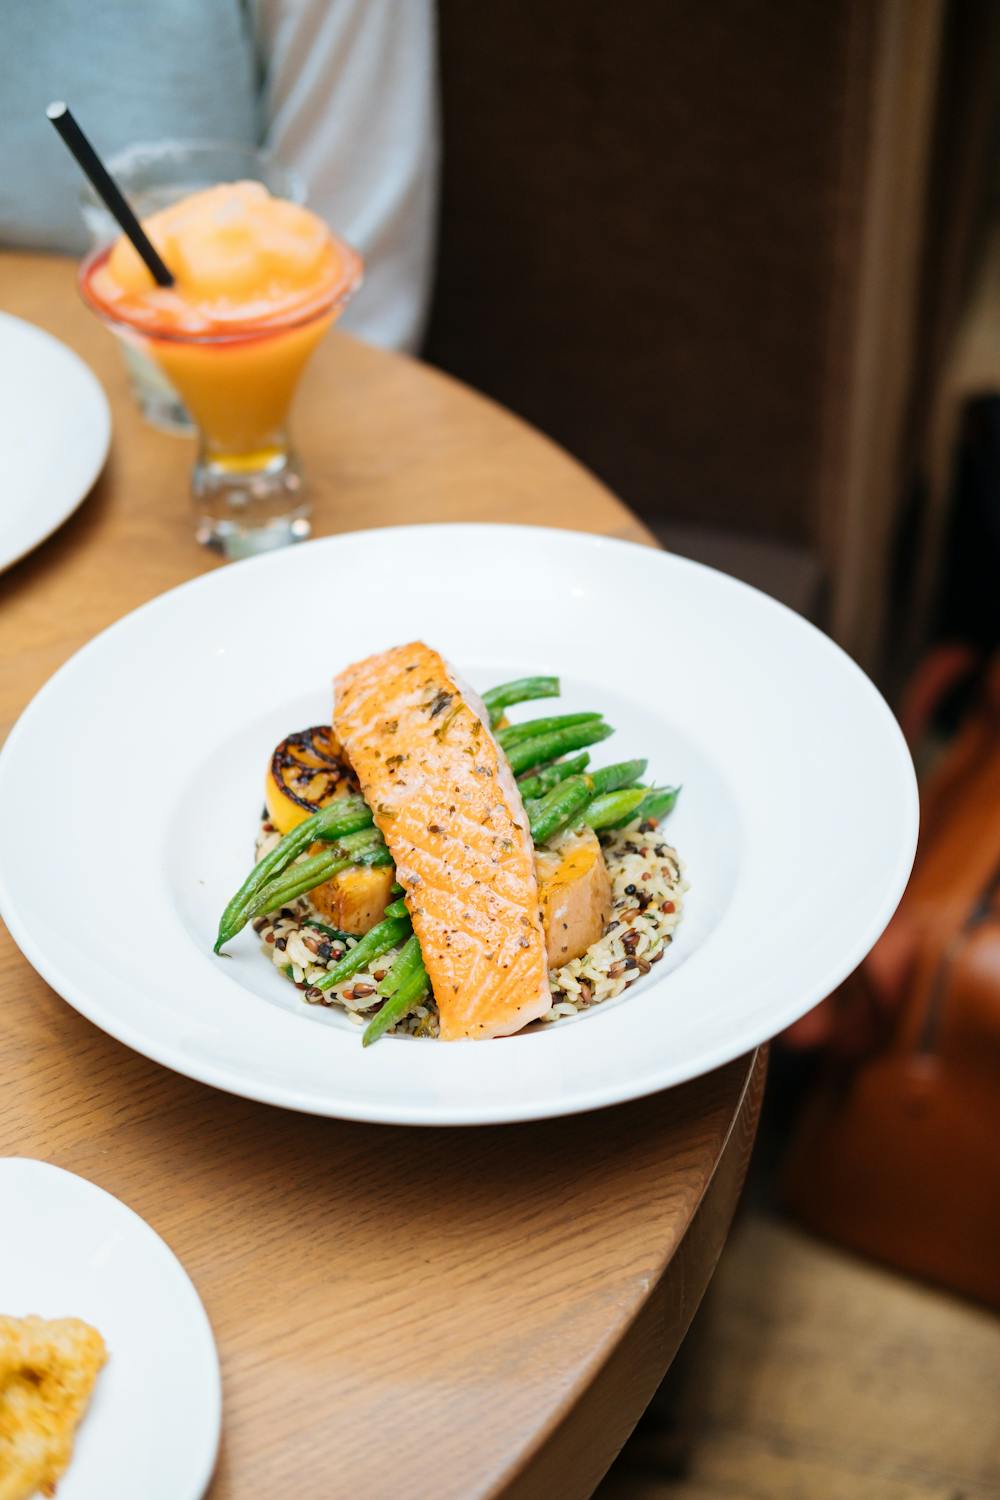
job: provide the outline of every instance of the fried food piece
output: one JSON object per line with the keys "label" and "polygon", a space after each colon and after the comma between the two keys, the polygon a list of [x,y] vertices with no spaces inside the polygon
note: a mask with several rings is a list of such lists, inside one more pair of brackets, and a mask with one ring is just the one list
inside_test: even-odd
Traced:
{"label": "fried food piece", "polygon": [[70,1462],[77,1427],[89,1402],[96,1379],[108,1356],[101,1333],[75,1317],[48,1321],[36,1316],[17,1318],[0,1316],[0,1500],[27,1500],[38,1491],[45,1496],[55,1495],[55,1486]]}

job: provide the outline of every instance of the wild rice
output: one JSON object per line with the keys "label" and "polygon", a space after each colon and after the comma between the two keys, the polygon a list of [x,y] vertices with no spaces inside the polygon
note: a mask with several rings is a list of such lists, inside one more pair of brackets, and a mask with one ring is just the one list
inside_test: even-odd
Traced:
{"label": "wild rice", "polygon": [[662,956],[682,915],[682,894],[687,887],[676,851],[663,840],[657,829],[644,832],[634,826],[603,837],[604,857],[612,880],[613,910],[605,936],[580,957],[549,973],[553,992],[553,1008],[540,1019],[547,1024],[613,998],[646,973]]}
{"label": "wild rice", "polygon": [[[580,957],[550,972],[553,1005],[540,1021],[547,1025],[568,1018],[618,995],[643,976],[661,959],[682,916],[683,894],[688,887],[677,852],[654,830],[632,827],[601,837],[612,886],[613,910],[605,936]],[[339,1008],[357,1025],[364,1025],[381,1002],[375,987],[390,967],[399,949],[391,950],[331,990],[319,990],[315,985],[359,939],[343,935],[332,936],[314,923],[322,920],[305,896],[292,905],[253,922],[265,956],[299,988],[307,1004]],[[432,997],[391,1029],[392,1033],[437,1037],[439,1020]],[[265,819],[257,838],[256,859],[261,859],[281,837]]]}

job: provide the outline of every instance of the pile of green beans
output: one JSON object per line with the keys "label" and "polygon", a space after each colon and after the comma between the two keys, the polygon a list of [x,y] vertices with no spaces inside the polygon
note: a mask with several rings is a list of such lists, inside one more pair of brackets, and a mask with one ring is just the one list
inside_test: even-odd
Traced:
{"label": "pile of green beans", "polygon": [[[293,863],[314,841],[332,838],[333,833],[317,831],[316,822],[332,810],[328,806],[312,816],[286,835],[272,851],[255,865],[249,876],[225,908],[214,947],[216,954],[257,915],[279,909],[353,864],[379,865],[392,862],[381,835],[372,825],[371,812],[366,808],[367,822],[358,827],[359,814],[344,823],[353,823],[354,831],[341,836],[331,847],[298,863]],[[333,821],[329,818],[326,825],[328,831]]]}
{"label": "pile of green beans", "polygon": [[[680,788],[647,787],[640,782],[648,764],[644,758],[625,761],[588,772],[588,748],[615,732],[596,712],[544,716],[500,729],[495,736],[518,780],[535,845],[543,845],[570,826],[610,831],[633,822],[657,822],[674,807]],[[214,951],[218,953],[253,917],[285,906],[353,864],[392,864],[392,857],[365,801],[359,795],[340,798],[303,821],[260,861],[229,903],[222,916]],[[385,1002],[364,1030],[363,1045],[369,1046],[412,1009],[431,988],[399,883],[395,883],[381,920],[316,982],[315,988],[330,990],[393,949],[400,949],[377,991]],[[508,708],[520,702],[560,695],[559,678],[540,676],[500,685],[482,696],[493,727]],[[311,843],[326,842],[331,847],[300,861]]]}
{"label": "pile of green beans", "polygon": [[[256,916],[278,909],[325,882],[352,863],[371,864],[392,863],[381,834],[372,827],[373,815],[361,797],[342,797],[303,821],[259,862],[224,910],[214,948],[216,954]],[[596,713],[540,718],[501,732],[501,736],[515,732],[515,744],[505,751],[516,770],[539,764],[556,756],[607,737],[612,731]],[[298,864],[293,863],[316,840],[331,842],[332,847]],[[557,679],[525,679],[550,684]],[[357,849],[356,858],[344,858]]]}

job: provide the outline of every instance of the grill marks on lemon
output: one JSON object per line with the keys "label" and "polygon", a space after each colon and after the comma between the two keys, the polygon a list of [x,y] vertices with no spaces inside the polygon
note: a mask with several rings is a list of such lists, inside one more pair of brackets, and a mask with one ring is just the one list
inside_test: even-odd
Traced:
{"label": "grill marks on lemon", "polygon": [[290,735],[276,747],[271,757],[265,780],[265,801],[269,817],[277,830],[284,835],[338,796],[358,791],[358,781],[341,753],[338,743],[329,726],[315,726]]}

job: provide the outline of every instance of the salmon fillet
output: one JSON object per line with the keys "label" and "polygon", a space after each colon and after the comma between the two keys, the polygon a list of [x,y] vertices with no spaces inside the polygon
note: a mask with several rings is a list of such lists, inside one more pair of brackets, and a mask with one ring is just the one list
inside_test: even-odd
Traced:
{"label": "salmon fillet", "polygon": [[392,855],[437,1002],[442,1039],[487,1038],[513,1033],[551,1008],[551,993],[530,830],[518,787],[489,727],[483,706],[436,651],[419,641],[373,656],[346,669],[335,680],[334,727]]}

